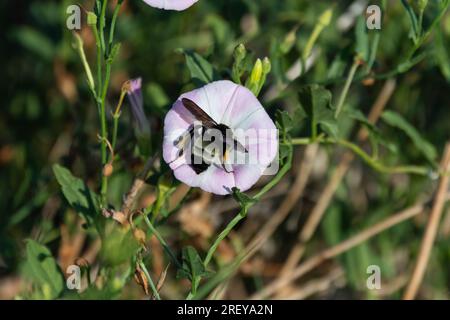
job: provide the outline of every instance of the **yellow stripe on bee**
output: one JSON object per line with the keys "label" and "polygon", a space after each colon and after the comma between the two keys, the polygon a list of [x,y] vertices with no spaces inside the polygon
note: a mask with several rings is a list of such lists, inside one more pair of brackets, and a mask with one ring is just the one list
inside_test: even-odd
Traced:
{"label": "yellow stripe on bee", "polygon": [[225,150],[223,157],[223,160],[226,161],[227,161],[229,153],[228,150]]}

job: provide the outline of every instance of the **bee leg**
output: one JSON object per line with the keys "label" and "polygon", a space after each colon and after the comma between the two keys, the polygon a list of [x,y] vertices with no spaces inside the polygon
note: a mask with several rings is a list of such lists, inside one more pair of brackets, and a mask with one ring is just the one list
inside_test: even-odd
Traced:
{"label": "bee leg", "polygon": [[225,163],[228,158],[229,153],[227,149],[223,154],[221,164],[222,164],[222,168],[223,168],[225,172],[230,173],[235,172],[232,170],[228,170],[228,167],[227,169],[226,163]]}

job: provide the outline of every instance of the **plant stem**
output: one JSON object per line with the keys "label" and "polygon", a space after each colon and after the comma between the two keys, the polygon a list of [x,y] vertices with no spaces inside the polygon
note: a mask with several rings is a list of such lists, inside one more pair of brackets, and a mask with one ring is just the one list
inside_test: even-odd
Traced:
{"label": "plant stem", "polygon": [[91,69],[87,60],[86,57],[84,50],[83,41],[81,37],[76,33],[74,33],[76,41],[77,50],[83,65],[86,74],[88,85],[95,99],[97,99],[97,95],[96,91],[93,77]]}
{"label": "plant stem", "polygon": [[126,95],[126,90],[122,90],[121,93],[118,104],[115,111],[113,115],[113,127],[112,142],[112,146],[113,150],[115,150],[116,142],[117,142],[118,124],[121,113],[121,107],[123,103],[125,95]]}
{"label": "plant stem", "polygon": [[102,5],[100,19],[99,23],[100,39],[101,50],[104,55],[105,53],[105,45],[104,34],[106,15],[106,10],[108,2],[108,0],[103,0]]}
{"label": "plant stem", "polygon": [[124,0],[118,0],[118,2],[114,10],[113,17],[111,23],[111,25],[109,37],[109,47],[112,48],[113,43],[114,39],[114,35],[117,18],[119,14],[123,1]]}
{"label": "plant stem", "polygon": [[390,167],[383,164],[378,161],[372,157],[363,150],[357,145],[349,141],[342,139],[327,138],[323,137],[319,137],[314,141],[309,138],[298,138],[292,139],[292,145],[307,145],[315,142],[319,143],[334,144],[338,144],[345,147],[349,149],[357,155],[370,166],[377,171],[384,173],[391,174],[405,173],[406,174],[415,174],[425,176],[429,175],[429,168],[421,166],[408,165],[396,166]]}
{"label": "plant stem", "polygon": [[[234,227],[243,219],[244,219],[247,213],[248,209],[247,207],[243,207],[239,212],[228,224],[222,232],[218,236],[208,251],[206,256],[203,262],[205,268],[207,267],[219,245],[220,245],[221,241],[225,239]],[[187,295],[187,300],[191,300],[195,296],[202,277],[197,275],[192,281],[191,286],[191,290],[188,296]]]}
{"label": "plant stem", "polygon": [[[111,61],[108,60],[106,63],[106,67],[105,76],[101,98],[100,112],[101,130],[102,141],[101,146],[101,152],[102,166],[106,165],[108,160],[107,153],[107,146],[106,141],[108,137],[106,118],[106,97],[109,85],[110,76],[111,72]],[[106,176],[102,175],[101,189],[101,193],[102,201],[103,205],[106,205],[107,187],[108,180]]]}
{"label": "plant stem", "polygon": [[154,296],[157,300],[161,300],[160,296],[152,279],[143,261],[139,261],[139,266],[142,270],[147,278],[149,282],[149,284]]}
{"label": "plant stem", "polygon": [[347,77],[345,84],[340,96],[336,109],[335,114],[335,118],[338,118],[339,115],[342,110],[345,100],[347,96],[348,92],[357,70],[360,64],[359,58],[355,58],[352,66]]}
{"label": "plant stem", "polygon": [[181,266],[178,260],[166,242],[155,228],[147,216],[144,215],[144,220],[150,230],[161,244],[166,252],[170,257],[172,261],[173,261],[177,268],[181,268]]}
{"label": "plant stem", "polygon": [[335,143],[346,147],[362,158],[367,164],[376,170],[380,172],[393,174],[398,173],[407,173],[427,176],[429,172],[429,168],[417,166],[411,165],[406,165],[389,167],[379,162],[373,158],[364,151],[357,145],[351,142],[341,139],[327,139],[323,142],[328,143]]}
{"label": "plant stem", "polygon": [[218,236],[208,251],[206,256],[204,260],[204,264],[206,268],[207,267],[213,256],[218,247],[222,240],[224,240],[235,226],[244,218],[245,218],[247,213],[248,209],[244,207],[241,210],[230,222],[226,227]]}
{"label": "plant stem", "polygon": [[[99,91],[102,90],[102,60],[101,45],[101,41],[99,35],[98,29],[96,25],[93,25],[92,28],[95,38],[96,42],[97,68],[97,87]],[[98,97],[95,97],[98,107],[99,115],[100,113],[100,106],[101,102],[99,101]]]}

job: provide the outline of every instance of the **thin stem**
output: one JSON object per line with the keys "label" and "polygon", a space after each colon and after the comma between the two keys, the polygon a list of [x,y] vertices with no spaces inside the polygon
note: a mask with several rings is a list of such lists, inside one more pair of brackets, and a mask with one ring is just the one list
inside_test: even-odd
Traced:
{"label": "thin stem", "polygon": [[94,81],[91,69],[87,60],[84,50],[83,40],[82,40],[81,36],[76,33],[74,33],[76,41],[76,47],[81,60],[86,74],[88,85],[95,99],[97,99],[97,95],[96,93]]}
{"label": "thin stem", "polygon": [[[244,207],[240,211],[230,222],[226,227],[219,235],[216,239],[213,244],[208,251],[203,263],[206,268],[211,260],[215,252],[220,244],[228,235],[231,231],[241,220],[245,218],[248,208]],[[191,300],[196,295],[198,287],[202,278],[201,276],[196,276],[192,281],[191,286],[191,290],[187,297],[187,300]]]}
{"label": "thin stem", "polygon": [[360,157],[370,166],[376,170],[380,172],[393,174],[398,173],[407,173],[427,176],[429,172],[429,169],[425,167],[410,165],[395,166],[391,167],[385,165],[379,162],[373,158],[364,151],[357,145],[348,141],[341,139],[326,139],[325,142],[328,143],[334,143],[339,144],[346,147],[352,151]]}
{"label": "thin stem", "polygon": [[350,87],[360,63],[359,59],[355,58],[352,66],[347,77],[345,84],[340,96],[336,109],[335,114],[335,118],[338,118],[339,115],[342,110],[345,101]]}
{"label": "thin stem", "polygon": [[177,268],[181,268],[181,266],[178,260],[166,242],[155,228],[147,216],[144,215],[144,220],[150,230],[161,244],[166,252],[170,257],[172,261],[173,261]]}
{"label": "thin stem", "polygon": [[243,219],[246,217],[247,210],[246,208],[242,208],[240,212],[234,217],[226,227],[218,236],[208,251],[206,256],[204,260],[204,266],[207,267],[213,256],[218,247],[222,240],[224,240],[235,226]]}
{"label": "thin stem", "polygon": [[103,55],[105,52],[105,46],[104,33],[106,16],[106,12],[108,1],[109,0],[103,0],[102,5],[100,19],[99,24],[100,38],[100,42]]}
{"label": "thin stem", "polygon": [[[111,72],[111,62],[107,61],[106,65],[105,78],[101,98],[100,112],[101,130],[102,141],[101,148],[101,152],[102,166],[106,165],[108,160],[107,153],[107,145],[105,141],[108,136],[107,130],[106,115],[106,97],[109,85],[110,76]],[[106,205],[107,188],[108,178],[104,175],[102,175],[101,189],[101,193],[102,201],[103,205]]]}
{"label": "thin stem", "polygon": [[408,165],[394,166],[393,167],[387,166],[381,163],[372,157],[357,145],[349,141],[342,139],[327,138],[323,137],[319,137],[314,141],[309,138],[298,138],[292,139],[292,145],[307,145],[315,142],[320,143],[334,144],[338,144],[347,148],[357,155],[370,166],[377,171],[384,173],[393,174],[403,173],[410,174],[414,174],[426,176],[429,174],[429,168],[421,166]]}
{"label": "thin stem", "polygon": [[113,126],[112,145],[112,146],[114,150],[116,145],[117,140],[118,126],[119,119],[121,114],[121,107],[123,103],[125,95],[126,95],[126,90],[122,90],[121,93],[118,104],[113,115]]}
{"label": "thin stem", "polygon": [[139,261],[139,266],[142,270],[147,278],[149,282],[149,284],[154,296],[157,300],[161,300],[160,296],[152,279],[143,261]]}
{"label": "thin stem", "polygon": [[[102,60],[101,45],[101,41],[99,35],[98,29],[96,25],[93,25],[92,28],[95,38],[96,42],[97,68],[97,87],[100,92],[102,89]],[[97,97],[96,96],[96,101],[98,106],[99,112],[100,114],[100,106],[101,102],[99,101]]]}
{"label": "thin stem", "polygon": [[118,0],[118,2],[114,10],[113,17],[111,23],[111,25],[109,37],[109,46],[111,49],[113,44],[114,38],[115,29],[117,18],[118,17],[123,1],[124,0]]}
{"label": "thin stem", "polygon": [[295,138],[291,140],[292,145],[308,145],[313,143],[313,140],[310,138]]}

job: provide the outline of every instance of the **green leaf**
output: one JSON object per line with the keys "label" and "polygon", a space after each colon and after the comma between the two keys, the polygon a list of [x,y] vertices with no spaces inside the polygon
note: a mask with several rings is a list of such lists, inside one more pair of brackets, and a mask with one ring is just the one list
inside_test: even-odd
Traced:
{"label": "green leaf", "polygon": [[70,206],[76,210],[86,221],[89,227],[93,225],[98,215],[100,205],[99,199],[97,195],[89,189],[87,185],[80,179],[73,176],[69,170],[57,164],[53,165],[53,171],[57,180],[61,187],[63,193]]}
{"label": "green leaf", "polygon": [[408,0],[401,0],[401,1],[407,12],[410,19],[411,25],[411,34],[414,42],[416,43],[418,40],[420,33],[420,27],[418,23],[418,19],[412,7],[409,3]]}
{"label": "green leaf", "polygon": [[313,138],[317,137],[317,126],[319,126],[324,132],[333,137],[338,137],[338,125],[333,113],[333,109],[331,105],[331,99],[332,97],[331,92],[320,86],[316,85],[311,85],[301,88],[299,95],[300,104],[311,122],[311,129]]}
{"label": "green leaf", "polygon": [[342,212],[338,206],[331,206],[328,211],[326,215],[325,215],[321,224],[322,231],[324,235],[325,241],[330,245],[334,245],[338,243],[342,238]]}
{"label": "green leaf", "polygon": [[33,281],[33,283],[38,285],[42,291],[45,299],[55,299],[60,295],[64,288],[64,279],[60,269],[48,248],[29,238],[26,242],[26,259],[23,270],[28,278]]}
{"label": "green leaf", "polygon": [[397,153],[398,151],[395,145],[389,141],[383,136],[381,131],[372,123],[371,123],[361,111],[357,110],[348,109],[343,112],[345,116],[359,122],[367,129],[372,148],[373,148],[373,155],[376,159],[377,156],[378,146],[380,144],[386,147],[390,152]]}
{"label": "green leaf", "polygon": [[124,228],[114,225],[114,229],[111,230],[110,233],[102,237],[102,246],[100,254],[103,263],[109,266],[118,266],[130,260],[135,254],[140,245],[136,240],[133,235],[128,229]]}
{"label": "green leaf", "polygon": [[436,35],[434,43],[436,50],[434,50],[434,53],[437,61],[441,70],[441,72],[448,82],[450,82],[450,53],[447,49],[445,45],[445,37],[444,32],[441,31],[436,33]]}
{"label": "green leaf", "polygon": [[356,41],[356,46],[355,50],[358,57],[366,62],[369,61],[369,52],[370,54],[369,41],[368,30],[366,24],[366,20],[364,16],[360,16],[357,21],[356,28],[355,27]]}
{"label": "green leaf", "polygon": [[253,198],[240,191],[238,188],[234,187],[233,186],[232,192],[233,190],[233,196],[235,200],[239,203],[242,208],[248,207],[256,202]]}
{"label": "green leaf", "polygon": [[279,147],[279,160],[280,164],[284,163],[285,160],[289,157],[291,152],[292,152],[292,146],[291,146],[287,144],[280,144]]}
{"label": "green leaf", "polygon": [[396,69],[397,71],[397,73],[404,73],[411,69],[414,66],[426,58],[429,54],[429,52],[425,51],[406,61],[399,64]]}
{"label": "green leaf", "polygon": [[15,30],[12,35],[18,43],[24,47],[27,50],[35,54],[40,58],[48,61],[52,59],[56,51],[55,46],[49,38],[44,34],[40,32],[35,29],[29,27],[23,26]]}
{"label": "green leaf", "polygon": [[218,73],[214,68],[208,61],[198,54],[190,50],[186,50],[180,49],[180,51],[185,55],[186,63],[191,75],[192,82],[197,86],[202,86],[215,80],[219,80]]}
{"label": "green leaf", "polygon": [[281,110],[277,110],[275,114],[275,122],[278,129],[283,136],[286,136],[294,127],[294,122],[292,118],[287,111]]}
{"label": "green leaf", "polygon": [[385,111],[382,115],[382,120],[389,125],[397,128],[403,131],[412,141],[418,150],[432,163],[434,163],[437,156],[437,152],[435,148],[432,144],[422,137],[420,133],[405,119],[399,114],[393,111]]}
{"label": "green leaf", "polygon": [[160,85],[155,82],[150,82],[146,87],[145,93],[146,93],[144,101],[149,101],[149,105],[152,107],[147,111],[157,113],[164,116],[167,111],[167,106],[171,103],[169,98],[164,90],[161,85]]}
{"label": "green leaf", "polygon": [[182,268],[178,270],[177,278],[188,278],[191,282],[195,279],[199,277],[206,277],[211,275],[211,272],[207,271],[200,257],[195,248],[191,246],[188,246],[182,249]]}

